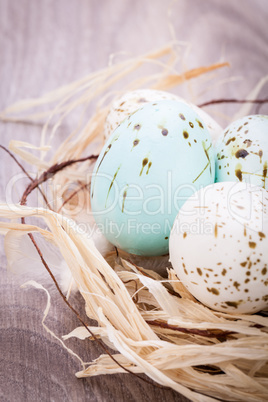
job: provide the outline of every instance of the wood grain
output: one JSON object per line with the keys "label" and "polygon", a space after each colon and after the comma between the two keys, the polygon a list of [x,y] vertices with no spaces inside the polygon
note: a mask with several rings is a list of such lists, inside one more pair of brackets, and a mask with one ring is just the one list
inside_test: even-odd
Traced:
{"label": "wood grain", "polygon": [[[165,1],[159,0],[145,2],[141,0],[62,0],[16,1],[0,0],[0,110],[20,99],[38,96],[95,70],[107,65],[111,53],[125,52],[130,55],[138,55],[163,45],[172,39],[172,31],[167,19],[168,9]],[[31,289],[22,289],[18,286],[30,278],[7,274],[3,243],[1,239],[0,304],[0,401],[187,401],[173,390],[159,389],[126,374],[79,380],[74,375],[80,368],[79,362],[65,351],[58,342],[43,329],[41,321],[46,302],[45,293]],[[170,21],[177,38],[181,43],[183,58],[182,68],[193,68],[226,59],[232,67],[221,73],[218,80],[237,78],[227,84],[210,87],[205,79],[178,88],[177,93],[201,102],[220,97],[244,98],[261,77],[267,74],[268,44],[267,20],[268,8],[266,0],[223,1],[219,0],[177,0],[170,9]],[[78,325],[77,320],[62,302],[45,272],[41,277],[42,284],[50,289],[53,301],[47,324],[59,336],[66,334]],[[21,179],[17,184],[17,190],[10,195],[7,191],[10,178],[18,173],[18,168],[7,155],[1,152],[0,201],[18,201],[26,182]],[[24,139],[39,144],[40,126],[34,125],[0,123],[0,143],[7,146],[11,139]],[[93,342],[82,342],[70,340],[66,343],[87,362],[95,358],[103,351]],[[237,109],[237,105],[223,105],[206,109],[219,118],[223,126]],[[79,295],[74,295],[72,301],[79,311],[83,312],[83,301]],[[67,125],[59,133],[55,144],[60,143],[71,127]],[[267,86],[260,94],[267,97]],[[268,113],[265,105],[260,111]],[[191,42],[191,50],[185,52]]]}

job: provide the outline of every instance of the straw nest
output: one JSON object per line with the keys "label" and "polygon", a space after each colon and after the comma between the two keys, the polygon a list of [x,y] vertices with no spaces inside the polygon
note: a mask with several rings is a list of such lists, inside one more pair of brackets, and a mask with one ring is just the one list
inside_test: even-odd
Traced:
{"label": "straw nest", "polygon": [[[230,315],[213,311],[204,306],[192,297],[180,282],[166,259],[133,260],[132,256],[119,252],[111,251],[100,254],[88,232],[79,226],[90,209],[89,195],[90,177],[95,158],[88,156],[98,153],[103,144],[103,127],[112,99],[126,91],[138,88],[170,89],[193,78],[204,79],[207,73],[213,74],[228,63],[220,63],[178,73],[175,68],[178,57],[173,45],[169,45],[164,48],[146,55],[116,63],[112,61],[108,67],[35,100],[24,100],[3,111],[0,119],[8,121],[32,121],[46,118],[39,147],[23,142],[10,141],[10,150],[36,167],[38,177],[32,178],[20,204],[0,204],[0,217],[9,219],[0,223],[0,233],[5,234],[5,249],[9,264],[13,264],[20,259],[20,240],[28,233],[34,241],[37,231],[48,242],[58,248],[71,273],[72,279],[85,301],[85,308],[88,318],[98,321],[98,326],[90,327],[81,326],[73,330],[65,339],[71,337],[101,339],[114,353],[105,353],[91,363],[81,362],[83,368],[75,375],[82,377],[125,372],[144,373],[158,384],[169,387],[194,401],[208,401],[217,398],[224,400],[263,401],[268,399],[268,318],[260,314],[250,315]],[[72,130],[57,149],[50,151],[58,129],[69,116],[80,113]],[[27,207],[26,203],[28,194],[38,188],[43,203],[42,207]],[[54,185],[45,189],[41,186],[49,176]],[[29,224],[28,217],[38,217],[41,225]],[[164,275],[160,275],[155,268],[158,264],[167,268]],[[144,64],[150,73],[137,73]],[[40,157],[31,150],[40,150]],[[92,116],[88,119],[89,104]],[[34,282],[29,282],[34,286],[43,288]]]}

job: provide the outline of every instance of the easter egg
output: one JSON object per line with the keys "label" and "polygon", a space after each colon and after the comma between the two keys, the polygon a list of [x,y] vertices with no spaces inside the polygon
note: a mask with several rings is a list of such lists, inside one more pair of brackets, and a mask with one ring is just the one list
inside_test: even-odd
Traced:
{"label": "easter egg", "polygon": [[217,139],[222,131],[222,129],[218,123],[206,112],[197,106],[170,92],[151,89],[138,89],[136,90],[127,92],[113,102],[105,121],[104,130],[104,135],[105,139],[109,138],[119,124],[132,113],[140,108],[145,104],[151,102],[163,100],[174,100],[185,103],[195,110],[195,111],[204,122],[210,133],[213,142]]}
{"label": "easter egg", "polygon": [[148,256],[164,255],[168,253],[168,241],[171,228],[178,211],[188,197],[199,188],[213,182],[215,174],[214,157],[210,134],[204,123],[192,108],[186,104],[178,101],[163,100],[146,104],[131,115],[120,124],[106,143],[99,156],[94,169],[91,184],[91,206],[94,217],[100,229],[109,241],[117,247],[130,253]]}
{"label": "easter egg", "polygon": [[194,297],[207,306],[215,310],[235,314],[257,312],[268,307],[268,192],[260,187],[245,183],[225,182],[213,184],[201,189],[187,200],[177,215],[171,232],[169,246],[171,263],[178,277]]}
{"label": "easter egg", "polygon": [[262,115],[247,116],[230,124],[220,137],[215,146],[216,164],[216,182],[229,181],[241,181],[255,184],[268,190],[267,163],[268,165],[268,116]]}

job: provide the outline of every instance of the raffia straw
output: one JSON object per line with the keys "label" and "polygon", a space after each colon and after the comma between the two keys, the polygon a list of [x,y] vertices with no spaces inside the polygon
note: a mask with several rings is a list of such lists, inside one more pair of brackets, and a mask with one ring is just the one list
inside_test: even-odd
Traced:
{"label": "raffia straw", "polygon": [[[57,246],[70,269],[74,280],[85,301],[87,315],[98,322],[98,328],[90,327],[91,333],[100,338],[115,351],[114,356],[121,367],[105,353],[91,363],[81,362],[82,370],[77,373],[77,377],[83,377],[124,372],[124,367],[135,373],[144,373],[158,383],[170,387],[194,401],[208,401],[218,397],[223,400],[258,401],[268,400],[268,318],[257,315],[230,315],[213,311],[196,301],[179,281],[172,269],[168,269],[168,278],[163,278],[154,272],[131,263],[123,253],[121,257],[112,254],[105,259],[98,251],[86,232],[81,232],[76,222],[45,208],[34,208],[0,204],[0,216],[12,222],[0,222],[0,233],[5,235],[5,250],[9,264],[15,263],[21,257],[20,240],[28,233],[40,233],[45,240]],[[91,154],[93,149],[95,153],[102,147],[104,122],[113,98],[125,91],[143,86],[158,89],[169,89],[183,82],[228,65],[221,63],[177,73],[175,66],[178,59],[172,43],[154,52],[109,66],[37,99],[19,102],[1,113],[0,118],[7,121],[36,120],[47,116],[39,149],[41,158],[35,157],[30,151],[38,148],[30,144],[12,141],[10,145],[12,151],[37,168],[39,177],[53,164]],[[92,165],[89,161],[60,170],[53,178],[53,188],[48,193],[55,209],[61,211],[63,206],[78,206],[83,210],[89,206],[88,187]],[[77,122],[61,145],[48,161],[46,157],[58,129],[76,110],[80,110]],[[13,221],[22,218],[37,217],[44,221],[49,229],[43,229],[38,225],[20,224]],[[63,338],[76,337],[82,340],[91,336],[84,327],[79,327]],[[132,77],[144,64],[159,70],[150,74]],[[67,191],[75,185],[76,200]],[[88,108],[93,103],[93,112],[87,117]],[[113,261],[113,268],[107,261]],[[37,110],[46,106],[47,110]],[[169,59],[162,61],[163,56]]]}
{"label": "raffia straw", "polygon": [[[227,400],[242,400],[259,401],[267,399],[268,371],[268,318],[248,315],[229,317],[223,313],[216,313],[197,302],[183,297],[183,292],[179,297],[172,295],[165,286],[166,281],[153,279],[136,272],[135,266],[131,267],[131,263],[122,262],[122,270],[116,273],[97,250],[87,234],[81,232],[74,222],[46,209],[23,207],[1,204],[0,209],[1,216],[10,219],[33,216],[42,218],[50,230],[45,230],[35,226],[10,223],[0,223],[0,230],[9,231],[5,244],[7,257],[14,253],[11,240],[13,236],[22,236],[29,232],[38,231],[48,240],[58,246],[71,271],[80,291],[86,302],[86,311],[89,317],[98,321],[100,329],[95,332],[123,356],[120,360],[127,367],[133,367],[135,372],[144,373],[160,384],[168,386],[181,393],[192,400],[209,400],[190,390],[192,389],[210,396]],[[78,373],[77,377],[121,372],[115,364],[101,358]],[[221,374],[213,375],[196,370],[194,367],[204,364],[218,368]],[[136,289],[143,287],[136,304],[131,296],[133,289],[127,285],[137,281]],[[81,328],[69,335],[86,338],[85,330]],[[258,365],[256,373],[252,376],[247,375]],[[180,332],[178,328],[183,328],[187,333]],[[221,336],[226,338],[224,342],[220,341]],[[125,271],[123,265],[129,269]]]}

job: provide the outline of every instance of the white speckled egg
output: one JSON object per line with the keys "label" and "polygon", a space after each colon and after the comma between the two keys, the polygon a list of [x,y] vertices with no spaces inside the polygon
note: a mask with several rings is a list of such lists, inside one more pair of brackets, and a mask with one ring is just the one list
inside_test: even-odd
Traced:
{"label": "white speckled egg", "polygon": [[268,192],[262,188],[245,183],[225,182],[210,185],[202,189],[187,200],[176,217],[170,236],[170,261],[179,278],[195,298],[210,308],[227,313],[254,313],[268,307]]}
{"label": "white speckled egg", "polygon": [[109,137],[120,123],[131,114],[147,103],[162,100],[176,100],[187,104],[194,109],[206,125],[210,133],[213,143],[218,138],[222,131],[222,129],[218,123],[202,109],[178,96],[168,92],[164,91],[148,89],[140,89],[128,92],[127,92],[122,96],[114,101],[105,121],[104,132],[105,139],[108,139]]}
{"label": "white speckled egg", "polygon": [[176,101],[164,100],[146,104],[126,119],[117,127],[112,136],[105,145],[97,160],[93,174],[91,188],[91,206],[96,221],[108,240],[116,246],[131,253],[145,256],[163,255],[168,253],[168,239],[173,222],[180,207],[191,194],[201,187],[209,184],[214,181],[215,170],[213,149],[209,132],[200,118],[193,109],[184,103]]}
{"label": "white speckled egg", "polygon": [[262,115],[247,116],[230,124],[220,137],[215,146],[216,164],[216,182],[229,181],[241,181],[255,184],[268,190],[267,166],[268,162],[268,116]]}

